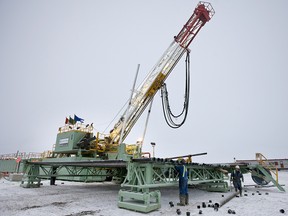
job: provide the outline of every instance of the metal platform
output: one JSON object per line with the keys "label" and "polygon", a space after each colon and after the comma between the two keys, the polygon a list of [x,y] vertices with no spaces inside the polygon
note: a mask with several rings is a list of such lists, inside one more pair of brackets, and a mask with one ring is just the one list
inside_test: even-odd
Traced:
{"label": "metal platform", "polygon": [[[41,179],[50,179],[51,186],[58,180],[93,182],[113,181],[117,183],[121,183],[122,188],[119,192],[118,207],[143,212],[149,212],[161,207],[161,194],[158,189],[161,187],[178,186],[178,173],[174,167],[179,164],[178,161],[162,158],[139,158],[133,159],[131,156],[127,161],[121,160],[103,160],[71,158],[54,158],[43,161],[26,161],[24,164],[24,175],[21,186],[27,188],[40,187]],[[189,180],[189,185],[198,185],[202,188],[211,191],[220,191],[224,192],[228,190],[228,183],[224,181],[229,178],[223,171],[223,167],[218,165],[216,166],[207,164],[187,163],[187,167]]]}
{"label": "metal platform", "polygon": [[[118,194],[118,207],[146,213],[161,208],[161,194],[159,188],[166,187],[177,186],[179,177],[175,167],[180,164],[178,161],[165,158],[134,158],[131,156],[127,156],[127,160],[101,160],[82,158],[54,158],[43,161],[26,161],[24,164],[24,175],[21,186],[28,188],[35,187],[40,187],[41,179],[50,179],[50,185],[55,184],[56,180],[64,180],[73,181],[92,182],[115,181],[113,182],[121,184],[121,189]],[[211,164],[185,163],[188,173],[188,184],[208,191],[225,192],[229,191],[228,183],[229,177],[228,173],[232,172],[236,164]],[[252,172],[254,170],[259,170],[259,178],[270,180],[282,191],[278,184],[260,165],[254,166],[247,164],[241,164],[240,167],[243,173]]]}

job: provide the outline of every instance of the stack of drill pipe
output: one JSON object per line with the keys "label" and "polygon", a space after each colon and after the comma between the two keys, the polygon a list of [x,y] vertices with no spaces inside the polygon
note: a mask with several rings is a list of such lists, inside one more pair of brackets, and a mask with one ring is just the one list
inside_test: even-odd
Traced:
{"label": "stack of drill pipe", "polygon": [[227,203],[228,202],[240,193],[238,192],[234,192],[230,194],[228,194],[228,196],[221,200],[217,203],[213,204],[215,205],[219,205],[217,206],[220,207]]}

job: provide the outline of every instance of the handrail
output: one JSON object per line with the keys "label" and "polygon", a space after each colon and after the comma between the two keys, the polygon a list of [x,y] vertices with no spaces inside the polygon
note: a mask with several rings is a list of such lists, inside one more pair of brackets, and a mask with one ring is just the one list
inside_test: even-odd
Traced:
{"label": "handrail", "polygon": [[276,165],[270,162],[269,161],[264,155],[260,153],[256,153],[256,161],[265,168],[267,169],[276,176],[276,181],[278,184],[278,169]]}
{"label": "handrail", "polygon": [[73,125],[69,124],[67,124],[63,126],[58,128],[59,133],[62,133],[70,131],[80,131],[88,133],[92,133],[93,131],[93,125],[88,124],[86,125],[81,123],[77,123]]}

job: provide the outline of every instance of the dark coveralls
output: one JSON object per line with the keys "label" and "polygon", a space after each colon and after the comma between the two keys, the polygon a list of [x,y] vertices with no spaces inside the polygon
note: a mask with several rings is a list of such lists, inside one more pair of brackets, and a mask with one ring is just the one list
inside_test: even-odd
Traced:
{"label": "dark coveralls", "polygon": [[241,178],[243,183],[244,182],[244,178],[243,175],[240,170],[234,170],[231,174],[231,179],[233,182],[234,187],[236,192],[237,192],[238,189],[240,193],[240,195],[242,195],[242,191]]}
{"label": "dark coveralls", "polygon": [[183,164],[179,165],[174,168],[179,172],[179,185],[180,203],[184,205],[186,204],[187,206],[189,201],[188,194],[188,174],[186,166]]}

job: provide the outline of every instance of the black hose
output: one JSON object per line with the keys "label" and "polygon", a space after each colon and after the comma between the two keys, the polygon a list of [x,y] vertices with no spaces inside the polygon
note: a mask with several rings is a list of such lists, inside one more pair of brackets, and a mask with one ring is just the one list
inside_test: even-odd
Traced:
{"label": "black hose", "polygon": [[[187,50],[185,63],[186,67],[186,71],[185,90],[185,94],[183,108],[181,112],[177,115],[173,114],[171,110],[168,95],[167,86],[165,82],[161,87],[161,90],[162,106],[164,116],[166,123],[172,128],[176,128],[174,129],[181,127],[185,122],[187,117],[189,105],[190,84],[190,55],[189,50]],[[174,120],[184,115],[183,119],[180,123],[176,123]]]}

